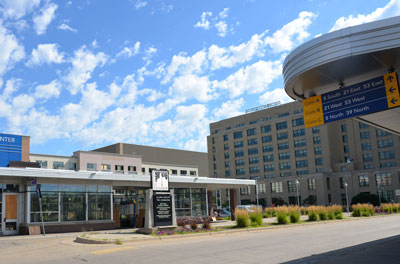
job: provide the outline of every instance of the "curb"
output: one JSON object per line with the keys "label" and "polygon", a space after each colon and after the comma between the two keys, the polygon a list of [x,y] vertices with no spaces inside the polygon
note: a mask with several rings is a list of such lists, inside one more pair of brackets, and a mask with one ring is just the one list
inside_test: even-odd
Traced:
{"label": "curb", "polygon": [[87,238],[83,238],[79,236],[77,236],[73,242],[77,243],[88,244],[117,244],[115,243],[116,241],[114,240],[98,240]]}

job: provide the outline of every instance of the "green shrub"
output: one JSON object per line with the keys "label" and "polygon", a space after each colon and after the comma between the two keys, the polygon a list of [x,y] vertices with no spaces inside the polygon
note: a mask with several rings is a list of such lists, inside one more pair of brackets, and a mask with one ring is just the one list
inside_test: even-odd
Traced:
{"label": "green shrub", "polygon": [[284,206],[280,207],[277,207],[276,210],[275,209],[278,224],[287,224],[289,223],[288,218],[288,208]]}
{"label": "green shrub", "polygon": [[310,211],[309,209],[308,213],[309,221],[318,221],[318,215],[316,211]]}
{"label": "green shrub", "polygon": [[250,213],[250,218],[252,227],[253,226],[261,226],[263,221],[263,217],[262,216],[261,211],[257,212],[258,211]]}
{"label": "green shrub", "polygon": [[291,224],[292,223],[296,223],[300,222],[300,216],[298,212],[297,213],[295,212],[290,212],[289,215]]}
{"label": "green shrub", "polygon": [[239,227],[248,227],[249,225],[249,215],[247,210],[243,209],[241,209],[237,208],[235,211],[236,222],[236,226]]}
{"label": "green shrub", "polygon": [[372,204],[355,204],[357,205],[352,205],[352,211],[353,209],[352,216],[354,217],[358,217],[362,216],[366,217],[374,215],[374,209]]}
{"label": "green shrub", "polygon": [[328,214],[326,210],[320,210],[318,213],[319,219],[323,221],[328,219]]}

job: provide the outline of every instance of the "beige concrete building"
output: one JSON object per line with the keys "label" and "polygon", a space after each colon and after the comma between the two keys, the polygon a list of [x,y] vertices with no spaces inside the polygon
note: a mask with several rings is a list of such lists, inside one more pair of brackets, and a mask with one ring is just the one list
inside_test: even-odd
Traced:
{"label": "beige concrete building", "polygon": [[[400,144],[398,136],[389,133],[350,119],[340,121],[312,128],[304,128],[302,104],[298,102],[294,102],[262,110],[256,111],[210,124],[211,135],[208,136],[209,166],[210,175],[221,178],[257,179],[259,203],[268,206],[282,203],[297,204],[297,186],[302,204],[346,204],[345,182],[348,186],[349,201],[355,195],[361,192],[377,193],[378,185],[382,199],[386,201],[398,201],[399,197],[395,195],[395,190],[399,189]],[[256,203],[256,192],[255,188],[248,187],[241,190],[241,195],[240,199],[242,203]],[[222,192],[223,201],[226,194]],[[300,181],[298,186],[295,181]]]}

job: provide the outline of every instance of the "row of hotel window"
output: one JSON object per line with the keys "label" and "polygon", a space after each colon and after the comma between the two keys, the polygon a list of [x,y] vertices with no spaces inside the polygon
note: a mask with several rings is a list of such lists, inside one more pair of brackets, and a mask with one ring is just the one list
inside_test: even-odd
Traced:
{"label": "row of hotel window", "polygon": [[[295,156],[296,158],[303,157],[307,157],[307,151],[306,149],[302,149],[300,150],[296,150],[295,152]],[[281,152],[277,154],[280,161],[281,160],[290,159],[290,152]],[[263,155],[263,161],[266,162],[274,161],[274,154],[270,154],[266,155]],[[249,164],[255,164],[259,162],[259,158],[257,157],[250,157],[249,160]],[[271,152],[273,151],[273,147],[274,146],[271,145],[267,146],[263,146],[263,152]],[[322,155],[322,148],[320,147],[315,147],[314,150],[314,154],[317,155]],[[243,159],[235,160],[236,166],[240,166],[245,164]],[[244,156],[244,152],[240,152],[235,152],[235,157],[240,157]],[[228,152],[224,154],[225,159],[229,159],[230,158],[230,154]],[[249,152],[249,156],[251,152],[253,154],[258,154],[258,148],[256,148],[256,151]],[[216,160],[215,158],[214,160],[215,154],[213,157],[214,161]],[[229,164],[229,161],[224,162]]]}
{"label": "row of hotel window", "polygon": [[[249,125],[253,125],[258,123],[259,121],[262,122],[270,121],[274,119],[274,117],[273,116],[269,116],[259,120],[252,120],[248,122]],[[281,113],[277,114],[277,118],[280,118],[289,116],[291,114],[288,112],[283,112],[285,113]],[[246,126],[246,122],[241,122],[243,123],[236,124],[236,126],[234,127],[238,128]],[[303,109],[298,109],[294,110],[293,114],[296,114],[303,113]],[[304,120],[303,118],[299,118],[294,121],[300,123],[304,124]],[[218,134],[219,130],[217,129],[213,130],[214,134]],[[227,131],[232,129],[232,126],[227,126],[226,129]]]}
{"label": "row of hotel window", "polygon": [[[393,181],[391,171],[386,173],[379,173],[375,174],[376,185],[378,186],[378,191],[382,191],[381,188],[383,186],[391,186]],[[270,185],[271,189],[271,193],[279,193],[283,192],[283,182],[271,182]],[[358,177],[359,187],[370,187],[369,175],[359,175]],[[300,186],[297,186],[296,183],[297,180],[288,180],[287,183],[288,192],[296,192],[298,187],[300,191]],[[312,191],[316,191],[316,183],[315,179],[307,179],[307,184],[308,190]],[[258,183],[257,186],[257,190],[259,194],[265,193],[267,192],[266,187],[266,183]],[[250,190],[252,189],[248,186],[240,189],[241,195],[250,195]],[[339,177],[340,188],[345,189],[345,182],[343,177]],[[331,179],[327,178],[327,185],[328,191],[330,188],[330,180]]]}

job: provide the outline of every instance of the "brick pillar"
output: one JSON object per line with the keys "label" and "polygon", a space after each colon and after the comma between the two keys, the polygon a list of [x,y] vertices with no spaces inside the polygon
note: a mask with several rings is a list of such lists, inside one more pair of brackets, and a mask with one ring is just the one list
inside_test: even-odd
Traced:
{"label": "brick pillar", "polygon": [[237,191],[239,190],[235,189],[230,189],[230,203],[231,209],[230,207],[231,213],[231,220],[235,220],[235,209],[238,204],[238,200]]}
{"label": "brick pillar", "polygon": [[214,215],[214,206],[213,208],[214,200],[213,191],[208,190],[207,192],[208,198],[208,212],[210,217],[213,217]]}

